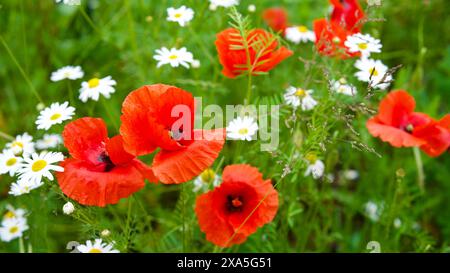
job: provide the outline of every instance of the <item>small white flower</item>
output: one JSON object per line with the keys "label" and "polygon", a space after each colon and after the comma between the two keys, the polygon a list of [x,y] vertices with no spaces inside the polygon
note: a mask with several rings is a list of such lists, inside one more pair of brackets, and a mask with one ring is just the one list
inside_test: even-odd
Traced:
{"label": "small white flower", "polygon": [[68,215],[72,214],[75,210],[75,209],[74,205],[70,202],[68,202],[63,205],[63,213],[67,215]]}
{"label": "small white flower", "polygon": [[200,61],[195,59],[196,60],[193,60],[192,64],[191,64],[193,68],[199,68],[201,65]]}
{"label": "small white flower", "polygon": [[36,121],[37,129],[42,129],[47,130],[51,127],[56,124],[61,124],[63,121],[72,119],[72,117],[75,113],[75,108],[69,105],[67,101],[61,104],[57,103],[53,103],[48,107],[41,111]]}
{"label": "small white flower", "polygon": [[347,180],[355,180],[359,178],[359,174],[357,170],[354,170],[351,169],[343,171],[342,176],[343,174],[343,177]]}
{"label": "small white flower", "polygon": [[158,68],[162,66],[162,65],[169,64],[173,67],[177,67],[180,65],[185,66],[183,67],[189,68],[189,63],[191,63],[194,61],[192,53],[188,52],[186,48],[184,47],[180,49],[172,48],[170,50],[165,47],[156,50],[156,55],[153,56],[154,59],[158,61],[157,66]]}
{"label": "small white flower", "polygon": [[56,171],[60,172],[64,171],[64,168],[58,165],[53,164],[64,160],[64,155],[59,152],[46,152],[44,151],[39,154],[34,153],[30,156],[25,156],[24,159],[25,163],[23,163],[18,171],[20,175],[20,180],[31,181],[36,185],[40,184],[43,177],[53,180],[53,176],[50,171]]}
{"label": "small white flower", "polygon": [[19,196],[24,194],[28,194],[31,191],[43,185],[43,183],[41,182],[35,183],[34,181],[28,180],[20,179],[16,182],[11,184],[9,194],[15,196]]}
{"label": "small white flower", "polygon": [[111,231],[107,229],[105,229],[101,231],[100,235],[103,237],[107,237],[111,235]]}
{"label": "small white flower", "polygon": [[88,240],[85,245],[81,244],[82,245],[77,246],[77,250],[81,253],[119,253],[119,251],[114,249],[112,244],[108,244],[103,242],[102,239],[95,239],[94,243],[91,242],[93,241]]}
{"label": "small white flower", "polygon": [[84,76],[84,72],[82,70],[80,66],[66,66],[61,68],[56,71],[52,72],[51,77],[51,81],[56,82],[56,81],[60,81],[66,79],[75,80],[83,77]]}
{"label": "small white flower", "polygon": [[256,6],[254,4],[250,4],[248,7],[248,11],[251,12],[255,12],[256,10]]}
{"label": "small white flower", "polygon": [[355,96],[357,93],[356,87],[350,84],[348,84],[345,78],[341,78],[341,79],[334,81],[331,82],[331,90],[339,94],[342,94],[350,96]]}
{"label": "small white flower", "polygon": [[97,78],[93,78],[86,82],[86,81],[82,82],[81,87],[79,91],[80,92],[79,99],[83,102],[87,102],[88,99],[91,99],[97,102],[101,93],[105,98],[109,99],[111,94],[115,92],[115,88],[116,82],[110,75],[106,77],[101,79]]}
{"label": "small white flower", "polygon": [[7,208],[7,212],[3,215],[3,220],[11,219],[16,218],[24,218],[27,211],[23,209],[20,208],[16,209],[12,206],[8,204],[6,207]]}
{"label": "small white flower", "polygon": [[185,27],[186,23],[192,20],[194,16],[194,11],[190,8],[185,7],[184,5],[176,9],[170,6],[167,10],[168,15],[167,20],[169,21],[178,22],[180,26]]}
{"label": "small white flower", "polygon": [[360,81],[367,82],[374,88],[382,89],[383,90],[387,88],[392,80],[392,76],[386,74],[388,71],[388,67],[379,60],[368,59],[366,58],[361,58],[355,62],[355,67],[360,70],[354,74]]}
{"label": "small white flower", "polygon": [[199,192],[200,191],[204,192],[208,190],[210,185],[214,187],[218,186],[220,183],[220,176],[215,173],[212,169],[208,168],[199,175],[194,181],[194,187],[193,191],[195,192]]}
{"label": "small white flower", "polygon": [[322,177],[324,175],[325,167],[324,163],[320,160],[318,159],[316,155],[311,153],[312,154],[308,154],[305,158],[308,164],[307,168],[304,174],[305,177],[311,175],[314,179],[318,179]]}
{"label": "small white flower", "polygon": [[309,41],[314,42],[315,42],[316,38],[315,33],[307,28],[307,27],[302,25],[300,26],[295,26],[286,28],[285,34],[285,38],[289,41],[294,42],[292,43],[298,44],[301,42],[305,43]]}
{"label": "small white flower", "polygon": [[298,88],[291,86],[286,89],[284,96],[285,101],[289,105],[291,105],[296,109],[299,105],[303,111],[307,111],[312,109],[317,105],[317,101],[312,98],[311,94],[315,91],[311,90],[305,90],[301,88]]}
{"label": "small white flower", "polygon": [[25,133],[21,135],[17,135],[13,141],[9,143],[6,144],[6,148],[9,149],[16,155],[26,154],[33,153],[35,150],[32,136],[25,132]]}
{"label": "small white flower", "polygon": [[221,6],[222,7],[228,8],[229,7],[234,6],[239,4],[239,0],[210,0],[211,5],[215,5],[217,7]]}
{"label": "small white flower", "polygon": [[41,102],[36,105],[36,110],[39,111],[43,110],[45,108],[45,104]]}
{"label": "small white flower", "polygon": [[28,230],[29,226],[28,228],[27,222],[25,218],[11,218],[3,221],[1,226],[0,229],[0,239],[5,242],[8,242],[14,239],[22,237],[24,231]]}
{"label": "small white flower", "polygon": [[348,36],[344,44],[348,48],[349,52],[360,52],[363,57],[369,57],[371,53],[380,53],[381,51],[382,46],[380,42],[380,40],[374,38],[367,34],[366,34],[357,33],[350,36]]}
{"label": "small white flower", "polygon": [[13,176],[16,172],[20,166],[20,165],[23,160],[22,158],[15,155],[12,151],[13,150],[6,149],[0,155],[0,174],[4,174],[9,173],[10,176]]}
{"label": "small white flower", "polygon": [[247,117],[247,116],[243,118],[239,117],[236,118],[230,122],[226,129],[227,133],[227,137],[238,140],[244,140],[251,141],[253,136],[254,135],[255,135],[258,129],[258,125],[252,117]]}
{"label": "small white flower", "polygon": [[59,145],[63,143],[63,139],[62,139],[61,135],[57,134],[44,134],[43,138],[41,140],[37,140],[35,145],[37,149],[43,150],[51,148],[55,148]]}
{"label": "small white flower", "polygon": [[369,219],[370,219],[375,222],[377,222],[379,219],[381,215],[383,210],[383,206],[381,204],[380,206],[376,204],[376,203],[372,201],[368,201],[365,205],[365,213]]}
{"label": "small white flower", "polygon": [[400,218],[395,218],[393,224],[393,226],[397,229],[398,229],[402,226],[402,222]]}

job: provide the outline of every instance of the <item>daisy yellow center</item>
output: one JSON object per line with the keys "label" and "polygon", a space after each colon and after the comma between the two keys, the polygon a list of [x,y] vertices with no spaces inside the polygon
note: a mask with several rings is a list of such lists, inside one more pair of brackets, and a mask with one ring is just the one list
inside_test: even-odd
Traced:
{"label": "daisy yellow center", "polygon": [[47,166],[47,162],[45,160],[39,159],[41,160],[38,160],[33,163],[31,168],[33,172],[37,172],[42,170],[43,169]]}
{"label": "daisy yellow center", "polygon": [[18,141],[14,141],[12,144],[13,147],[19,146],[17,147],[23,148],[23,143]]}
{"label": "daisy yellow center", "polygon": [[14,212],[10,211],[8,211],[4,216],[4,218],[9,218],[10,219],[15,217],[15,216]]}
{"label": "daisy yellow center", "polygon": [[304,26],[299,26],[298,25],[297,30],[302,33],[306,33],[308,30],[308,28]]}
{"label": "daisy yellow center", "polygon": [[182,14],[181,13],[177,13],[173,16],[176,18],[178,18],[182,17]]}
{"label": "daisy yellow center", "polygon": [[93,78],[89,80],[88,83],[89,88],[94,88],[98,86],[100,82],[101,81],[97,78]]}
{"label": "daisy yellow center", "polygon": [[306,96],[306,91],[303,89],[300,88],[296,90],[295,95],[295,96],[300,97],[302,98]]}
{"label": "daisy yellow center", "polygon": [[89,250],[89,253],[102,253],[102,251],[100,249],[96,248],[91,248],[93,249]]}
{"label": "daisy yellow center", "polygon": [[374,76],[378,76],[379,73],[378,72],[374,66],[373,68],[372,68],[369,70],[370,74]]}
{"label": "daisy yellow center", "polygon": [[11,234],[14,234],[18,232],[19,230],[20,229],[16,226],[14,226],[10,228],[9,231]]}
{"label": "daisy yellow center", "polygon": [[201,173],[201,177],[202,181],[206,183],[210,183],[214,180],[215,176],[215,172],[211,169],[209,168],[207,169]]}
{"label": "daisy yellow center", "polygon": [[61,114],[57,113],[53,114],[50,118],[50,120],[54,121],[60,118],[61,116]]}
{"label": "daisy yellow center", "polygon": [[361,50],[364,50],[368,48],[368,44],[366,43],[359,43],[358,46]]}
{"label": "daisy yellow center", "polygon": [[174,60],[178,58],[178,56],[173,54],[174,55],[170,55],[169,58],[169,59]]}
{"label": "daisy yellow center", "polygon": [[307,161],[308,161],[313,164],[314,163],[317,161],[317,155],[313,153],[308,153],[305,157]]}
{"label": "daisy yellow center", "polygon": [[17,159],[15,158],[11,158],[6,161],[6,165],[10,167],[11,166],[15,165],[17,161]]}
{"label": "daisy yellow center", "polygon": [[242,135],[244,135],[248,133],[248,129],[246,128],[243,128],[239,129],[238,133]]}

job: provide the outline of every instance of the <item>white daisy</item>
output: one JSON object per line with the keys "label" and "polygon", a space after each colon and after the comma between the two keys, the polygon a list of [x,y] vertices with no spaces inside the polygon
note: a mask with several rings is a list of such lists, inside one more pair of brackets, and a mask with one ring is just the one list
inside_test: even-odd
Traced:
{"label": "white daisy", "polygon": [[75,108],[70,106],[67,101],[61,104],[57,103],[53,103],[48,107],[41,111],[36,121],[37,129],[42,129],[47,130],[51,127],[56,124],[61,124],[63,121],[72,119],[72,117],[75,113]]}
{"label": "white daisy", "polygon": [[11,184],[9,194],[15,196],[19,196],[24,194],[28,194],[31,191],[43,185],[43,183],[41,182],[37,182],[30,180],[20,179],[16,182]]}
{"label": "white daisy", "polygon": [[300,26],[295,26],[286,28],[285,34],[285,38],[289,41],[294,42],[292,43],[298,44],[301,42],[305,43],[309,41],[313,42],[316,40],[315,33],[307,28],[307,27],[302,25]]}
{"label": "white daisy", "polygon": [[75,80],[83,77],[84,76],[84,72],[82,70],[80,66],[66,66],[61,68],[56,71],[52,72],[50,80],[54,82],[59,81],[66,79]]}
{"label": "white daisy", "polygon": [[101,93],[105,98],[110,98],[110,94],[115,93],[115,89],[116,81],[110,76],[101,79],[97,78],[93,78],[86,82],[82,82],[79,98],[82,102],[86,102],[89,98],[97,102]]}
{"label": "white daisy", "polygon": [[251,141],[253,136],[254,135],[255,135],[258,129],[258,125],[252,117],[247,117],[247,116],[243,118],[239,117],[238,117],[230,122],[226,129],[227,133],[227,137],[238,140],[244,140]]}
{"label": "white daisy", "polygon": [[368,218],[375,222],[377,222],[379,219],[382,213],[384,205],[379,205],[372,201],[368,201],[365,205],[365,213]]}
{"label": "white daisy", "polygon": [[1,226],[0,229],[0,239],[3,241],[8,242],[14,239],[22,237],[24,231],[28,230],[29,226],[28,228],[27,222],[25,218],[12,218],[3,221]]}
{"label": "white daisy", "polygon": [[16,209],[12,206],[11,205],[7,205],[6,208],[7,208],[7,212],[3,215],[3,220],[11,219],[16,218],[24,218],[25,215],[27,211],[23,209],[20,208]]}
{"label": "white daisy", "polygon": [[157,66],[158,68],[162,66],[162,65],[169,64],[173,67],[177,67],[180,65],[185,66],[183,67],[189,68],[189,63],[193,63],[194,59],[193,58],[193,54],[187,51],[188,50],[184,47],[180,49],[172,48],[170,50],[165,47],[160,48],[162,49],[158,49],[154,52],[157,54],[153,56],[154,59],[158,61]]}
{"label": "white daisy", "polygon": [[295,109],[299,106],[305,111],[313,109],[317,104],[317,101],[310,95],[315,91],[311,90],[305,90],[301,88],[298,88],[291,86],[286,89],[284,96],[285,101],[288,105],[292,105]]}
{"label": "white daisy", "polygon": [[228,8],[229,7],[234,6],[239,4],[239,0],[210,0],[211,5],[213,5],[217,7],[221,6],[222,7]]}
{"label": "white daisy", "polygon": [[25,163],[23,163],[18,171],[21,180],[31,181],[36,184],[40,184],[42,177],[48,178],[49,180],[53,180],[53,176],[50,171],[56,171],[60,172],[64,171],[64,168],[60,166],[53,164],[64,160],[64,155],[59,152],[46,152],[44,151],[39,154],[33,153],[30,157],[25,155],[24,159]]}
{"label": "white daisy", "polygon": [[193,191],[196,192],[202,191],[203,192],[207,191],[211,184],[214,188],[220,184],[220,176],[215,173],[211,168],[208,168],[199,175],[194,181],[194,187]]}
{"label": "white daisy", "polygon": [[324,175],[325,167],[324,163],[316,157],[318,156],[313,153],[309,153],[311,154],[306,155],[305,159],[306,159],[308,166],[304,174],[305,177],[311,175],[312,175],[314,179],[318,179]]}
{"label": "white daisy", "polygon": [[180,26],[185,27],[186,23],[192,20],[194,16],[194,11],[190,8],[185,7],[184,5],[179,8],[168,7],[167,11],[168,15],[167,20],[169,21],[178,22]]}
{"label": "white daisy", "polygon": [[51,148],[55,148],[59,145],[63,143],[63,139],[62,139],[61,135],[57,134],[44,134],[43,138],[41,139],[36,141],[36,145],[35,145],[37,149],[43,150]]}
{"label": "white daisy", "polygon": [[21,135],[17,135],[15,138],[12,142],[6,144],[6,148],[9,149],[16,155],[26,154],[33,153],[35,150],[32,136],[31,136],[26,132]]}
{"label": "white daisy", "polygon": [[6,149],[0,155],[0,174],[4,174],[9,173],[10,176],[13,176],[16,172],[20,166],[20,165],[23,160],[22,158],[15,155],[12,151],[13,150]]}
{"label": "white daisy", "polygon": [[68,215],[72,214],[75,210],[75,208],[73,204],[74,203],[68,202],[63,205],[63,213],[67,215]]}
{"label": "white daisy", "polygon": [[355,96],[357,93],[356,87],[350,84],[349,85],[347,81],[345,78],[341,78],[341,79],[334,81],[331,82],[331,90],[339,94],[342,94],[350,96]]}
{"label": "white daisy", "polygon": [[81,253],[119,253],[120,251],[113,249],[113,245],[112,244],[108,244],[103,242],[102,239],[95,239],[95,241],[93,244],[89,239],[84,246],[82,243],[81,245],[77,246],[77,250]]}
{"label": "white daisy", "polygon": [[388,71],[388,67],[379,60],[368,59],[366,58],[361,58],[355,62],[355,67],[360,70],[354,74],[360,81],[367,82],[374,88],[383,89],[383,90],[387,88],[392,80],[392,76],[386,74]]}
{"label": "white daisy", "polygon": [[380,53],[381,51],[382,46],[379,39],[376,39],[371,36],[367,34],[366,34],[357,33],[350,36],[347,36],[347,38],[344,44],[348,48],[349,52],[360,52],[363,57],[369,57],[371,53]]}

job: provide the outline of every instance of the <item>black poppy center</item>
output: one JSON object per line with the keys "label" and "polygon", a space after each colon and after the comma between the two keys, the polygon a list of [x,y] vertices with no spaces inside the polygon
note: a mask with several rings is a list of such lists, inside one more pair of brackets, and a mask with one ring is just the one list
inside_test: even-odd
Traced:
{"label": "black poppy center", "polygon": [[240,196],[227,195],[227,210],[231,212],[242,211],[244,203],[243,202],[243,198]]}
{"label": "black poppy center", "polygon": [[104,166],[105,166],[103,171],[106,172],[108,172],[113,169],[115,165],[114,164],[111,160],[109,156],[104,152],[99,155],[98,160],[99,162],[104,164]]}

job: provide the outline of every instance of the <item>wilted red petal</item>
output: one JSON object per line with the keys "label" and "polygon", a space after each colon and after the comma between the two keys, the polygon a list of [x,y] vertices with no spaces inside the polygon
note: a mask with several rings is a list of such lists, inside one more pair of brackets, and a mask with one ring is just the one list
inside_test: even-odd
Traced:
{"label": "wilted red petal", "polygon": [[98,164],[100,155],[105,151],[105,144],[108,139],[106,125],[102,119],[89,117],[84,117],[68,123],[64,128],[62,135],[64,140],[64,144],[72,157],[77,159],[87,161],[94,165]]}
{"label": "wilted red petal", "polygon": [[[207,168],[212,165],[215,160],[222,149],[224,142],[224,129],[218,129],[214,130],[194,130],[195,140],[188,145],[179,150],[173,151],[161,150],[154,158],[152,168],[153,171],[158,180],[166,184],[176,184],[186,182],[199,175]],[[203,139],[198,140],[201,134],[203,134]]]}

